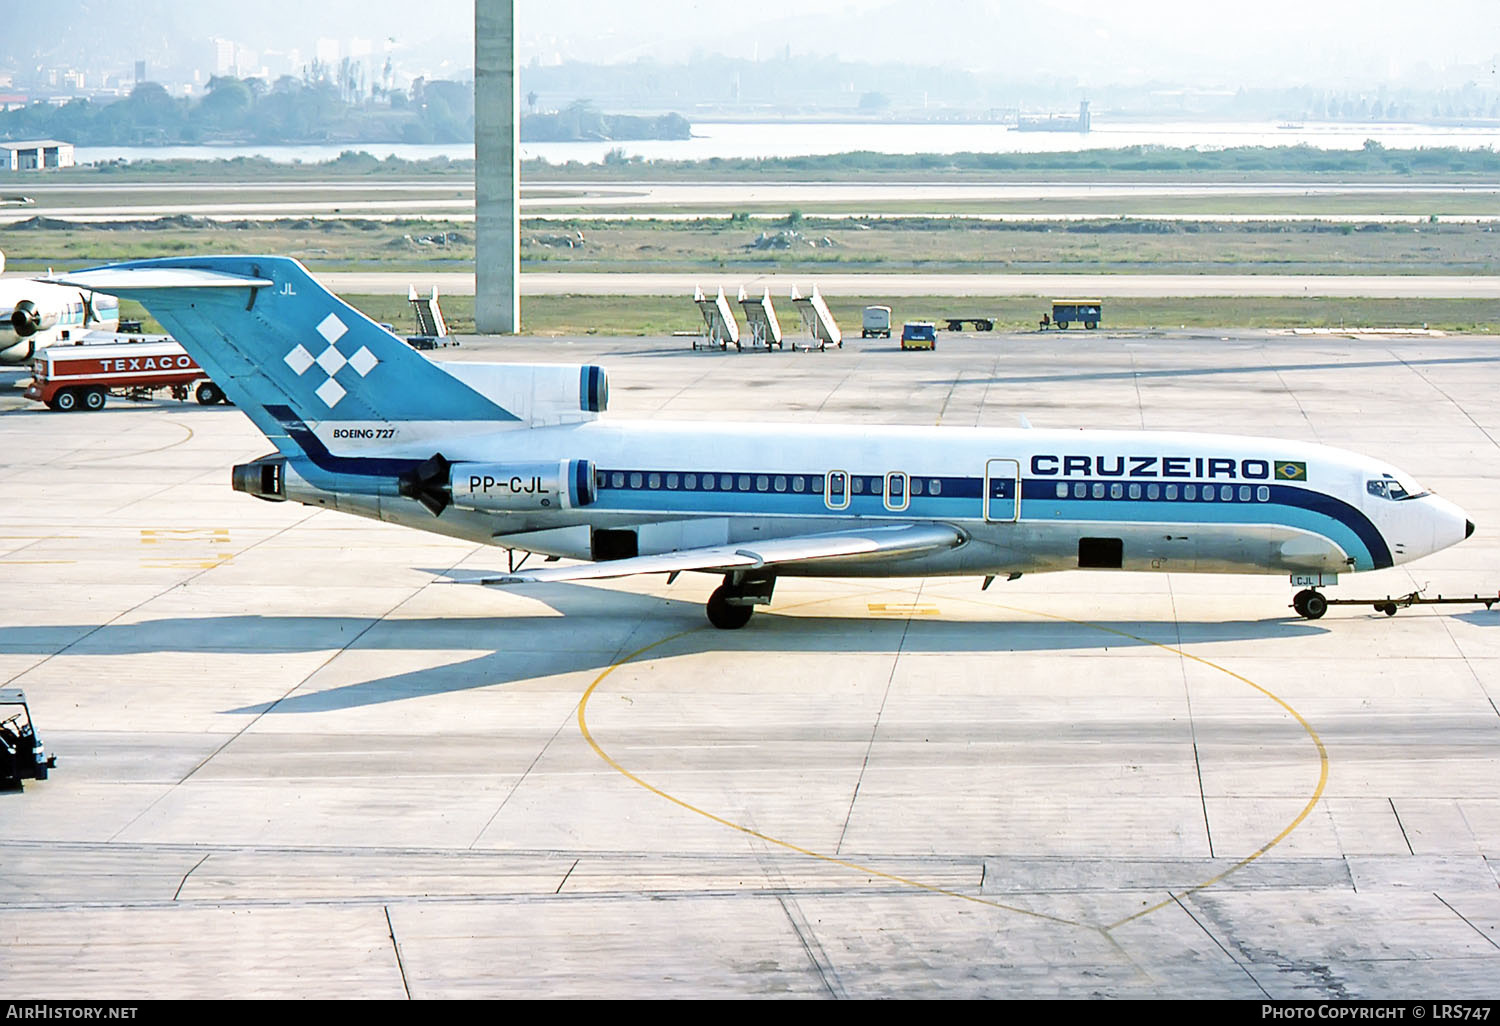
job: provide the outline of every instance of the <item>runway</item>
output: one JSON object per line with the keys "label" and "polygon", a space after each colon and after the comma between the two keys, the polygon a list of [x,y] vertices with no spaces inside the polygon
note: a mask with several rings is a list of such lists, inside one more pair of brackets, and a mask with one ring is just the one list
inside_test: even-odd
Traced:
{"label": "runway", "polygon": [[[57,767],[51,779],[0,796],[0,970],[9,998],[987,997],[1316,999],[1486,995],[1500,971],[1500,611],[1429,606],[1390,617],[1342,606],[1315,623],[1293,617],[1284,578],[1078,573],[1015,580],[782,581],[774,604],[738,633],[707,628],[701,606],[715,581],[690,575],[498,592],[439,583],[439,570],[503,568],[504,552],[231,492],[227,468],[272,448],[233,407],[113,402],[100,414],[50,414],[1,387],[0,566],[9,599],[0,626],[0,686],[24,688]],[[674,339],[469,340],[441,358],[603,363],[611,372],[612,416],[783,422],[793,445],[810,424],[839,422],[1206,430],[1319,440],[1387,458],[1467,509],[1480,528],[1467,543],[1410,566],[1346,579],[1331,595],[1492,592],[1500,585],[1499,340],[1213,332],[948,336],[934,354],[856,340],[828,353],[694,353]]]}
{"label": "runway", "polygon": [[[1492,221],[1499,185],[1458,180],[1403,183],[1344,181],[1221,182],[1194,180],[1160,182],[950,181],[749,181],[695,182],[527,180],[519,195],[520,209],[530,218],[642,218],[691,220],[743,211],[752,216],[782,218],[794,207],[821,217],[898,213],[907,216],[961,216],[997,220],[1064,220],[1123,217],[1221,221],[1318,219],[1370,223],[1401,223],[1428,220]],[[405,179],[359,178],[217,180],[210,182],[164,178],[132,182],[75,180],[18,182],[15,193],[31,200],[26,205],[0,204],[0,225],[42,217],[83,223],[184,216],[218,220],[328,218],[384,220],[419,218],[473,222],[473,179],[451,174]]]}

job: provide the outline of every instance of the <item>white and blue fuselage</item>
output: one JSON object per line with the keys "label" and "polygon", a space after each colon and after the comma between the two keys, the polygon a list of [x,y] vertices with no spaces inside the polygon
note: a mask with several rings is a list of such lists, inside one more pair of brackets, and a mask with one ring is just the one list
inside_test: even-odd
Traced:
{"label": "white and blue fuselage", "polygon": [[[964,544],[924,555],[782,567],[780,574],[994,574],[1083,568],[1172,571],[1335,574],[1379,569],[1410,561],[1461,541],[1469,529],[1461,509],[1413,484],[1397,468],[1336,448],[1267,438],[1179,433],[838,426],[804,430],[787,425],[599,421],[575,425],[446,438],[447,459],[485,465],[582,459],[592,465],[596,497],[587,507],[523,512],[447,511],[442,526],[409,501],[345,494],[338,508],[493,543],[578,559],[599,558],[596,530],[635,532],[632,554],[649,555],[696,545],[734,544],[882,524],[942,522],[962,530]],[[328,449],[356,459],[371,448],[329,438]],[[382,456],[400,451],[379,439]]]}
{"label": "white and blue fuselage", "polygon": [[[286,258],[245,256],[147,260],[68,275],[71,285],[138,297],[275,445],[278,453],[234,468],[234,487],[263,498],[322,506],[480,542],[587,561],[483,578],[480,583],[506,585],[693,570],[725,575],[707,610],[716,627],[742,627],[781,576],[997,575],[1075,569],[1292,574],[1319,586],[1343,574],[1392,567],[1462,541],[1473,529],[1459,508],[1427,492],[1395,468],[1355,453],[1289,440],[1206,434],[622,421],[604,418],[609,390],[602,368],[577,365],[434,363],[319,285],[300,264]],[[1315,617],[1327,606],[1299,604],[1293,605]]]}

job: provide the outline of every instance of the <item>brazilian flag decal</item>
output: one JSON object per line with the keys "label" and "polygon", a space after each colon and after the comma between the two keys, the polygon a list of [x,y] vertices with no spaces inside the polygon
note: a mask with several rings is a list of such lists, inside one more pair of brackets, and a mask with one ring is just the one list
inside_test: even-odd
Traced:
{"label": "brazilian flag decal", "polygon": [[1307,466],[1305,462],[1285,461],[1278,461],[1275,465],[1275,479],[1283,481],[1307,481]]}

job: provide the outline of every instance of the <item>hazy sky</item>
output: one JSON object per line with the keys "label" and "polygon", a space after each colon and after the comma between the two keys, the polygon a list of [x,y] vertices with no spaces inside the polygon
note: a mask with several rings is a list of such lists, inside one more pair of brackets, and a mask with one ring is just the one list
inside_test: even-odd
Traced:
{"label": "hazy sky", "polygon": [[[753,4],[700,0],[517,0],[520,57],[610,62],[647,57],[667,61],[716,52],[763,59],[786,50],[864,60],[941,64],[1014,80],[1035,76],[1074,77],[1085,85],[1155,81],[1219,88],[1293,84],[1370,86],[1393,78],[1417,85],[1459,66],[1487,87],[1496,87],[1496,58],[1500,51],[1500,0],[1266,0],[1234,5],[1194,0],[758,0]],[[82,40],[110,40],[106,53],[127,68],[135,57],[201,50],[216,35],[259,49],[312,49],[317,38],[360,36],[435,65],[462,66],[472,62],[472,0],[256,0],[0,0],[12,26],[25,25],[27,31],[0,33],[0,66],[56,59]]]}

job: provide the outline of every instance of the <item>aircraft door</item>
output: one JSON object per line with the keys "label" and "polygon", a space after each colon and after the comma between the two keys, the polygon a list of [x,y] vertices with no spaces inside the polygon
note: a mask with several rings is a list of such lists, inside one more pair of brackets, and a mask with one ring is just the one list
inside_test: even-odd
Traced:
{"label": "aircraft door", "polygon": [[983,498],[985,520],[989,522],[1015,522],[1018,518],[1020,498],[1019,463],[1013,459],[989,459],[986,464]]}
{"label": "aircraft door", "polygon": [[829,510],[847,510],[851,502],[850,481],[850,476],[848,472],[843,470],[829,470],[826,476],[824,492],[825,504]]}

